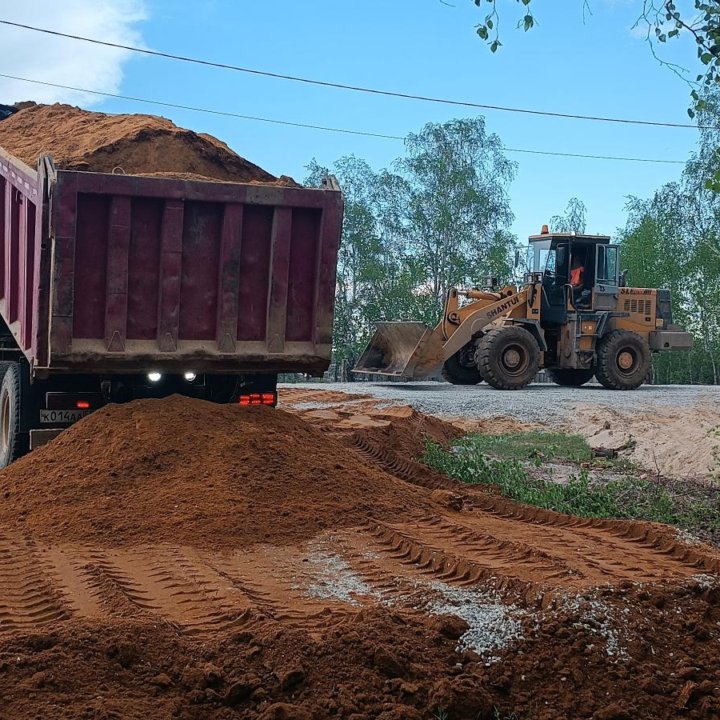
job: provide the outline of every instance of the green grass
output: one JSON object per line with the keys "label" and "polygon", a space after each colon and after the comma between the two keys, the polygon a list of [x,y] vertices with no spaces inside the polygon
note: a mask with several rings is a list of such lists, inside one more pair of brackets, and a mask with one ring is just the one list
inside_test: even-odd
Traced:
{"label": "green grass", "polygon": [[[489,456],[487,448],[510,447],[513,436],[500,436],[506,439],[499,444],[488,445],[486,439],[490,436],[470,436],[455,442],[448,450],[429,441],[423,462],[447,475],[469,484],[486,484],[496,486],[504,496],[522,503],[577,516],[593,518],[641,519],[677,525],[691,531],[701,530],[712,536],[720,532],[720,501],[717,494],[689,497],[686,492],[675,493],[659,482],[627,476],[605,482],[593,481],[586,470],[582,469],[563,484],[529,474],[518,457],[527,457],[527,434],[520,433],[517,442],[524,450],[513,453],[516,457],[501,459]],[[548,443],[543,447],[557,447],[555,458],[567,450],[568,444]],[[533,433],[537,438],[543,433]],[[569,444],[577,449],[579,445]]]}
{"label": "green grass", "polygon": [[501,713],[501,711],[496,707],[494,707],[493,714],[493,720],[519,720],[519,716],[514,712],[507,715]]}
{"label": "green grass", "polygon": [[478,434],[469,436],[475,448],[480,452],[498,459],[525,460],[567,460],[577,462],[589,461],[593,458],[591,449],[584,439],[577,435],[562,433],[533,431],[513,434],[487,435]]}

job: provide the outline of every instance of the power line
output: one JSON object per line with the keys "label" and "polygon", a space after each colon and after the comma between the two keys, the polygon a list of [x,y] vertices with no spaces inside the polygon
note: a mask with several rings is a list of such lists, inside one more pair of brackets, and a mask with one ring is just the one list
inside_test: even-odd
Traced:
{"label": "power line", "polygon": [[222,63],[106,41],[0,19],[0,24],[51,35],[157,57],[261,76],[319,86],[383,96],[464,107],[569,119],[672,128],[720,130],[718,127],[691,124],[609,117],[567,113],[486,104],[392,91],[314,79]]}
{"label": "power line", "polygon": [[[323,126],[248,115],[227,111],[218,110],[131,96],[93,90],[6,74],[0,73],[1,78],[116,99],[220,116],[314,130],[398,141],[404,141],[405,137],[350,129]],[[621,161],[666,164],[685,164],[685,161],[677,160],[584,154],[529,149],[511,148],[503,146],[503,150],[510,152],[551,156],[590,159],[612,161]]]}
{"label": "power line", "polygon": [[542,151],[527,149],[519,149],[503,147],[505,151],[511,152],[532,154],[565,157],[581,158],[611,161],[621,161],[664,164],[676,164],[685,165],[687,161],[647,158],[643,158],[619,156],[612,156],[587,154],[569,153],[554,151]]}
{"label": "power line", "polygon": [[404,137],[356,130],[336,128],[261,117],[220,110],[204,108],[182,104],[105,92],[16,76],[0,73],[0,78],[4,78],[29,83],[117,99],[208,114],[282,125],[319,130],[329,132],[342,133],[394,140],[404,140]]}
{"label": "power line", "polygon": [[[220,116],[314,130],[398,141],[404,141],[405,137],[350,129],[323,126],[248,115],[232,112],[187,105],[93,90],[6,74],[0,73],[1,78],[116,99]],[[665,164],[685,164],[685,161],[677,160],[584,154],[529,149],[511,148],[503,146],[503,150],[510,152],[551,156],[590,159],[612,161],[620,161]]]}

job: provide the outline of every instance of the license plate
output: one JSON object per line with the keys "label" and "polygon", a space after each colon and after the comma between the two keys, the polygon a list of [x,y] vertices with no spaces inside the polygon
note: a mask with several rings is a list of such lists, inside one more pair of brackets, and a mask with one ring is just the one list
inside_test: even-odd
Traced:
{"label": "license plate", "polygon": [[42,424],[69,423],[74,423],[83,417],[87,411],[81,410],[52,410],[42,409],[40,412],[40,421]]}

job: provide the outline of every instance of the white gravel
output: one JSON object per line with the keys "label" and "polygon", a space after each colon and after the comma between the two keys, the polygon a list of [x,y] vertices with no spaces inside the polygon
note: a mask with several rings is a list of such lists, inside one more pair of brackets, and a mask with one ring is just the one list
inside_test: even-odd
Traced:
{"label": "white gravel", "polygon": [[606,655],[611,656],[626,656],[626,651],[622,644],[621,639],[622,630],[627,624],[623,615],[629,613],[628,609],[620,610],[604,603],[599,599],[590,597],[576,596],[565,600],[564,607],[578,614],[578,619],[574,624],[574,628],[583,629],[603,639],[606,644]]}
{"label": "white gravel", "polygon": [[710,590],[718,585],[719,579],[717,576],[716,576],[703,573],[692,576],[692,580],[696,582],[703,590]]}
{"label": "white gravel", "polygon": [[510,416],[526,422],[541,422],[560,425],[567,422],[568,413],[577,405],[597,405],[620,411],[647,410],[659,406],[667,408],[691,407],[699,403],[720,403],[720,386],[644,386],[634,392],[608,391],[598,384],[589,384],[580,388],[565,388],[550,384],[533,384],[520,391],[498,391],[484,383],[476,386],[458,386],[436,382],[395,382],[375,383],[359,382],[354,383],[311,383],[289,384],[284,387],[337,391],[353,394],[370,394],[382,400],[410,405],[420,411],[431,414],[472,418],[484,418],[500,416]]}
{"label": "white gravel", "polygon": [[[357,597],[372,597],[376,600],[381,596],[355,573],[345,559],[318,543],[311,546],[305,570],[305,574],[310,577],[304,581],[309,583],[306,588],[306,596],[327,600],[338,600],[357,607],[361,604]],[[296,581],[296,588],[301,587]]]}
{"label": "white gravel", "polygon": [[469,627],[459,640],[458,651],[470,649],[482,656],[488,664],[500,659],[492,653],[505,647],[511,642],[522,637],[522,625],[519,619],[520,611],[515,607],[506,604],[496,597],[481,590],[460,588],[437,582],[433,582],[428,586],[440,596],[431,602],[428,609],[431,614],[444,615],[454,615],[465,621]]}

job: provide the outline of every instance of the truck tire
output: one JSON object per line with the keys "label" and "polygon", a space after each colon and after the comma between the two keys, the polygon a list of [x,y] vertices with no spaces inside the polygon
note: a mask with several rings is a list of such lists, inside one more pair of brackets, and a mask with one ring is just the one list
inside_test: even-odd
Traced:
{"label": "truck tire", "polygon": [[647,379],[651,368],[651,353],[648,344],[637,334],[631,331],[623,330],[614,330],[601,339],[597,352],[596,378],[605,388],[617,390],[634,390],[641,386]]}
{"label": "truck tire", "polygon": [[532,381],[539,369],[539,347],[536,340],[530,332],[520,326],[506,326],[489,331],[481,340],[476,355],[479,370],[482,376],[491,386],[497,389],[515,390],[524,388]]}
{"label": "truck tire", "polygon": [[579,387],[590,381],[595,374],[595,368],[585,369],[575,369],[547,368],[546,371],[552,382],[560,386],[571,387]]}
{"label": "truck tire", "polygon": [[442,377],[448,382],[455,385],[475,385],[482,382],[482,376],[475,362],[475,348],[472,343],[467,345],[450,358],[443,364],[442,373]]}
{"label": "truck tire", "polygon": [[22,408],[21,385],[21,368],[19,363],[13,362],[2,362],[0,368],[0,468],[4,468],[29,451],[29,434],[21,432],[21,414]]}

